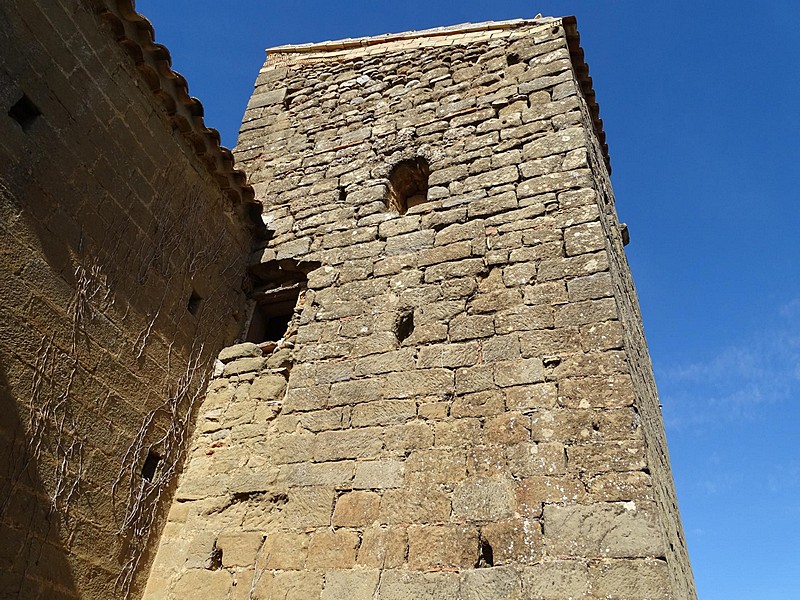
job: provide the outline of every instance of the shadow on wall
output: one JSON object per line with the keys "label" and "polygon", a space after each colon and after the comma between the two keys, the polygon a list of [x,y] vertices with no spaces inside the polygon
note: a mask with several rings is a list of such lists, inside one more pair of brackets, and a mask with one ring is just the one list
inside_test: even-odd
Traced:
{"label": "shadow on wall", "polygon": [[[38,466],[31,455],[28,442],[8,380],[6,370],[7,356],[3,353],[0,357],[0,445],[2,449],[0,464],[0,586],[3,598],[79,598],[59,529],[59,518],[53,514],[48,493],[38,474]],[[54,590],[47,582],[58,582],[58,591]]]}

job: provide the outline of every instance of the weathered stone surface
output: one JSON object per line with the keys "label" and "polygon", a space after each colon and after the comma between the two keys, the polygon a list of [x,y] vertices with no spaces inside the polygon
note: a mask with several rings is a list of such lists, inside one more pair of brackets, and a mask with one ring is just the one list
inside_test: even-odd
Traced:
{"label": "weathered stone surface", "polygon": [[357,533],[345,530],[330,531],[324,530],[319,530],[312,535],[309,545],[306,567],[310,569],[330,568],[335,569],[348,569],[354,566],[360,539]]}
{"label": "weathered stone surface", "polygon": [[499,479],[479,478],[472,478],[461,482],[455,486],[453,494],[453,516],[457,519],[462,519],[470,521],[493,521],[509,517],[514,511],[514,496],[509,484]]}
{"label": "weathered stone surface", "polygon": [[343,495],[337,501],[333,516],[333,523],[335,526],[356,527],[363,527],[371,524],[377,519],[380,503],[380,495],[373,492],[355,491]]}
{"label": "weathered stone surface", "polygon": [[652,504],[631,502],[619,504],[602,504],[566,506],[544,505],[544,550],[547,555],[562,557],[568,556],[593,558],[610,557],[623,558],[657,556],[663,552]]}
{"label": "weathered stone surface", "polygon": [[[616,246],[617,225],[592,96],[573,79],[585,69],[567,35],[574,37],[572,25],[537,20],[435,35],[421,33],[347,45],[335,53],[272,52],[259,78],[258,96],[287,88],[283,101],[248,109],[238,152],[248,166],[272,234],[253,255],[253,270],[268,288],[311,272],[280,345],[250,345],[224,352],[200,413],[180,497],[154,569],[152,597],[169,596],[188,570],[203,567],[216,539],[223,549],[222,568],[231,578],[231,598],[423,598],[615,598],[645,600],[655,585],[671,586],[673,598],[693,598],[673,500],[656,399],[626,263]],[[672,560],[665,571],[656,557]]]}
{"label": "weathered stone surface", "polygon": [[409,546],[408,563],[410,568],[415,570],[454,569],[473,567],[477,559],[478,547],[478,531],[473,528],[456,525],[413,525],[408,528],[408,540]]}
{"label": "weathered stone surface", "polygon": [[550,560],[524,569],[522,577],[524,592],[527,598],[539,600],[568,600],[587,597],[590,588],[588,567],[586,561],[576,560]]}

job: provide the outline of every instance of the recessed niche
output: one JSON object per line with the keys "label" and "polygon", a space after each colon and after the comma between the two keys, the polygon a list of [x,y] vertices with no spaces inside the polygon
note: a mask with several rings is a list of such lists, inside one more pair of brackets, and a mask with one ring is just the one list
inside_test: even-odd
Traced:
{"label": "recessed niche", "polygon": [[22,127],[23,131],[27,131],[30,127],[41,114],[39,109],[30,99],[27,95],[23,93],[22,98],[15,103],[8,111],[8,115],[12,118]]}
{"label": "recessed niche", "polygon": [[428,185],[430,170],[427,160],[421,157],[401,161],[392,168],[389,175],[389,189],[386,202],[387,208],[401,214],[405,214],[408,209],[427,201]]}

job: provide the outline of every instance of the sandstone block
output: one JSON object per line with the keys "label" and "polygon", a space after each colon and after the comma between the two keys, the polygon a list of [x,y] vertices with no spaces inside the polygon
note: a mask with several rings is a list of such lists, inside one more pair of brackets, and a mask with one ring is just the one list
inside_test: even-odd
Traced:
{"label": "sandstone block", "polygon": [[410,569],[419,570],[468,568],[475,565],[478,552],[478,532],[475,528],[457,525],[411,525],[408,529],[408,564]]}
{"label": "sandstone block", "polygon": [[548,281],[525,287],[524,292],[524,300],[526,304],[546,304],[553,305],[566,302],[568,298],[567,294],[567,290],[563,281]]}
{"label": "sandstone block", "polygon": [[231,574],[225,570],[190,569],[182,574],[173,588],[173,592],[176,597],[185,598],[190,598],[194,596],[198,590],[202,589],[209,597],[218,598],[226,598],[231,588],[233,580]]}
{"label": "sandstone block", "polygon": [[427,600],[452,600],[458,597],[460,585],[458,573],[435,572],[429,573],[416,571],[396,570],[385,571],[381,586],[379,600],[419,600],[423,598]]}
{"label": "sandstone block", "polygon": [[627,373],[605,377],[583,377],[562,379],[559,384],[559,404],[566,407],[577,408],[587,408],[591,407],[604,408],[611,408],[629,406],[633,403],[633,389],[630,377]]}
{"label": "sandstone block", "polygon": [[540,559],[542,551],[542,535],[540,522],[534,520],[513,518],[501,520],[484,525],[481,530],[481,537],[490,544],[493,551],[493,562],[495,566],[507,565],[532,564]]}
{"label": "sandstone block", "polygon": [[353,481],[354,465],[353,461],[338,461],[327,463],[296,463],[285,465],[281,468],[280,481],[290,486],[324,486],[343,487],[348,485]]}
{"label": "sandstone block", "polygon": [[652,506],[647,503],[631,503],[616,504],[603,503],[584,506],[578,505],[566,506],[544,505],[544,546],[546,555],[562,557],[571,556],[586,558],[621,558],[662,556],[664,552],[663,543]]}
{"label": "sandstone block", "polygon": [[648,598],[648,600],[668,600],[674,596],[670,593],[671,587],[667,563],[662,560],[647,559],[643,560],[608,560],[591,563],[589,574],[594,592],[601,597],[610,598]]}
{"label": "sandstone block", "polygon": [[396,454],[406,454],[411,450],[427,448],[433,446],[433,432],[430,424],[421,420],[414,420],[401,425],[397,425],[385,427],[384,440],[386,450]]}
{"label": "sandstone block", "polygon": [[394,489],[385,491],[381,502],[380,519],[382,523],[391,524],[419,524],[445,522],[449,520],[451,509],[450,499],[446,493],[427,485],[421,486],[409,486],[402,489]]}
{"label": "sandstone block", "polygon": [[266,366],[267,359],[259,357],[260,358],[251,357],[249,358],[240,358],[226,364],[222,372],[223,377],[229,377],[235,375],[240,375],[259,371]]}
{"label": "sandstone block", "polygon": [[491,391],[472,393],[457,396],[454,400],[451,409],[451,416],[456,418],[465,417],[483,417],[502,413],[504,409],[504,395],[499,391]]}
{"label": "sandstone block", "polygon": [[379,510],[381,497],[376,492],[360,491],[355,491],[342,495],[337,501],[333,516],[333,526],[354,527],[360,528],[370,525],[377,519]]}
{"label": "sandstone block", "polygon": [[383,400],[385,401],[370,402],[357,405],[352,409],[351,423],[353,427],[364,427],[397,424],[405,422],[416,417],[416,403],[411,400]]}
{"label": "sandstone block", "polygon": [[286,387],[286,379],[280,375],[273,375],[263,374],[256,377],[253,381],[249,391],[249,396],[258,400],[282,400]]}
{"label": "sandstone block", "polygon": [[507,448],[506,453],[509,467],[514,477],[523,477],[535,475],[550,475],[565,474],[567,465],[565,447],[562,443],[553,442],[551,443],[521,443]]}
{"label": "sandstone block", "polygon": [[603,298],[596,300],[590,300],[559,305],[555,309],[555,326],[560,327],[582,325],[589,323],[612,320],[617,318],[617,307],[615,298]]}
{"label": "sandstone block", "polygon": [[522,357],[538,357],[539,358],[561,356],[583,350],[581,334],[577,327],[563,327],[555,329],[547,329],[521,332],[519,337]]}
{"label": "sandstone block", "polygon": [[480,258],[473,258],[429,266],[425,272],[425,283],[434,283],[458,277],[473,277],[482,273],[485,269],[484,261]]}
{"label": "sandstone block", "polygon": [[461,395],[466,393],[491,390],[495,388],[494,379],[494,368],[490,365],[479,365],[471,367],[458,369],[455,374],[455,388],[456,394]]}
{"label": "sandstone block", "polygon": [[225,348],[220,352],[218,358],[221,362],[226,363],[242,358],[257,357],[262,357],[262,352],[259,346],[251,342],[247,342]]}
{"label": "sandstone block", "polygon": [[521,305],[517,305],[512,308],[501,311],[496,314],[494,319],[496,332],[501,335],[521,331],[536,330],[552,328],[554,324],[554,317],[553,310],[550,306],[542,305],[535,306]]}
{"label": "sandstone block", "polygon": [[576,560],[551,560],[523,569],[522,580],[525,597],[537,600],[574,600],[580,598],[587,598],[589,591],[589,573],[586,561]]}
{"label": "sandstone block", "polygon": [[624,440],[601,442],[593,442],[572,445],[567,450],[570,464],[588,474],[592,475],[614,471],[635,471],[645,469],[647,464],[643,443],[641,439]]}
{"label": "sandstone block", "polygon": [[505,335],[498,335],[483,341],[483,358],[485,363],[491,363],[518,359],[521,355],[519,337],[516,333]]}
{"label": "sandstone block", "polygon": [[267,535],[262,554],[266,560],[264,567],[268,569],[291,570],[299,570],[304,568],[310,537],[304,533],[299,533],[278,531]]}
{"label": "sandstone block", "polygon": [[629,471],[631,472],[605,473],[594,477],[589,481],[588,489],[591,496],[598,501],[604,502],[627,501],[648,501],[653,499],[652,483],[650,475],[641,471]]}
{"label": "sandstone block", "polygon": [[354,566],[360,541],[359,535],[355,531],[343,530],[332,531],[325,529],[321,529],[312,534],[308,549],[306,564],[306,569],[349,569]]}
{"label": "sandstone block", "polygon": [[379,572],[375,571],[368,572],[352,571],[330,571],[325,574],[325,584],[321,596],[321,600],[341,600],[345,598],[349,600],[373,600],[379,579]]}
{"label": "sandstone block", "polygon": [[388,256],[416,252],[423,249],[433,247],[434,243],[435,233],[433,230],[424,230],[395,236],[387,240],[385,251]]}
{"label": "sandstone block", "polygon": [[557,398],[557,389],[555,383],[549,382],[547,383],[531,384],[517,387],[513,387],[505,389],[506,395],[506,406],[507,410],[525,412],[538,408],[551,408],[556,404]]}
{"label": "sandstone block", "polygon": [[571,279],[567,283],[567,287],[570,301],[575,302],[613,296],[613,287],[610,275],[607,271],[593,275]]}
{"label": "sandstone block", "polygon": [[584,351],[588,352],[611,349],[622,349],[624,345],[624,333],[621,321],[613,320],[593,324],[582,327],[580,333],[581,341],[581,345]]}
{"label": "sandstone block", "polygon": [[454,342],[491,336],[495,333],[494,326],[494,321],[492,315],[470,315],[462,314],[453,318],[449,325],[449,339]]}
{"label": "sandstone block", "polygon": [[507,482],[501,479],[483,478],[471,478],[457,484],[454,489],[453,496],[453,518],[471,521],[491,521],[509,517],[514,513],[515,500],[514,495]]}
{"label": "sandstone block", "polygon": [[475,418],[458,418],[451,421],[441,421],[436,423],[435,430],[435,445],[438,447],[465,447],[480,442],[481,438],[481,424],[479,419]]}
{"label": "sandstone block", "polygon": [[265,599],[279,598],[282,600],[319,600],[321,596],[323,584],[323,576],[320,574],[305,572],[290,571],[286,572],[273,574],[269,591],[270,595],[263,597]]}
{"label": "sandstone block", "polygon": [[453,243],[445,246],[436,246],[430,249],[420,250],[417,254],[417,262],[420,267],[470,258],[469,257],[473,254],[472,243],[467,241]]}
{"label": "sandstone block", "polygon": [[477,569],[465,571],[462,575],[460,597],[464,600],[491,600],[495,599],[518,600],[523,599],[522,592],[521,579],[519,573],[511,568],[493,568]]}
{"label": "sandstone block", "polygon": [[335,498],[335,493],[333,489],[328,487],[306,487],[292,489],[288,494],[288,500],[281,514],[283,526],[289,529],[304,529],[314,527],[329,527]]}
{"label": "sandstone block", "polygon": [[402,485],[404,473],[404,466],[403,462],[394,460],[376,460],[374,461],[364,461],[356,463],[356,469],[353,487],[357,489],[375,489],[396,488]]}
{"label": "sandstone block", "polygon": [[405,562],[407,546],[407,536],[405,527],[387,527],[378,525],[365,529],[362,536],[362,541],[358,554],[357,561],[359,565],[384,569],[401,567]]}
{"label": "sandstone block", "polygon": [[331,386],[330,393],[327,404],[331,406],[354,405],[361,403],[380,401],[383,397],[382,380],[375,378],[357,380],[335,383]]}
{"label": "sandstone block", "polygon": [[459,451],[440,448],[417,450],[411,453],[407,459],[405,467],[406,482],[420,485],[447,484],[464,479],[466,475],[466,458],[464,453]]}
{"label": "sandstone block", "polygon": [[[469,218],[475,218],[492,215],[517,208],[519,204],[517,196],[514,191],[510,190],[499,193],[493,193],[490,197],[476,199],[471,202],[468,207],[468,214]],[[498,191],[504,188],[497,188]]]}
{"label": "sandstone block", "polygon": [[400,373],[391,373],[386,376],[386,382],[382,392],[386,398],[412,398],[417,396],[436,395],[446,395],[452,392],[454,384],[454,375],[451,370],[432,368]]}
{"label": "sandstone block", "polygon": [[564,232],[564,240],[567,257],[596,251],[605,249],[606,245],[606,238],[600,222],[590,222],[567,228]]}
{"label": "sandstone block", "polygon": [[418,368],[450,368],[470,366],[474,365],[478,362],[480,353],[480,348],[477,342],[471,342],[467,343],[461,343],[437,344],[423,347],[419,351],[417,362]]}
{"label": "sandstone block", "polygon": [[336,431],[323,431],[316,435],[314,446],[314,459],[318,461],[332,461],[350,458],[375,458],[379,456],[383,447],[382,432],[380,428],[370,427],[369,428],[351,429]]}
{"label": "sandstone block", "polygon": [[544,381],[544,368],[541,359],[535,358],[521,359],[509,361],[499,361],[494,364],[495,373],[494,378],[496,384],[501,387],[506,387],[524,384],[538,383]]}

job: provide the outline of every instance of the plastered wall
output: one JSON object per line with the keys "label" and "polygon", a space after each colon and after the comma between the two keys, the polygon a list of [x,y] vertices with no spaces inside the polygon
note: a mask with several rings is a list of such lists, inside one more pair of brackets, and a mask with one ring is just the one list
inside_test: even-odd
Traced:
{"label": "plastered wall", "polygon": [[[147,569],[182,460],[194,407],[205,389],[214,355],[237,336],[244,320],[243,278],[252,239],[240,203],[219,182],[227,176],[211,166],[220,149],[198,156],[202,121],[177,121],[183,109],[173,83],[185,84],[166,68],[167,79],[144,79],[149,51],[164,52],[150,45],[138,46],[135,31],[151,32],[126,3],[10,1],[0,7],[0,395],[0,596],[6,598],[121,598],[142,593],[138,576]],[[197,131],[193,145],[186,135]]]}

